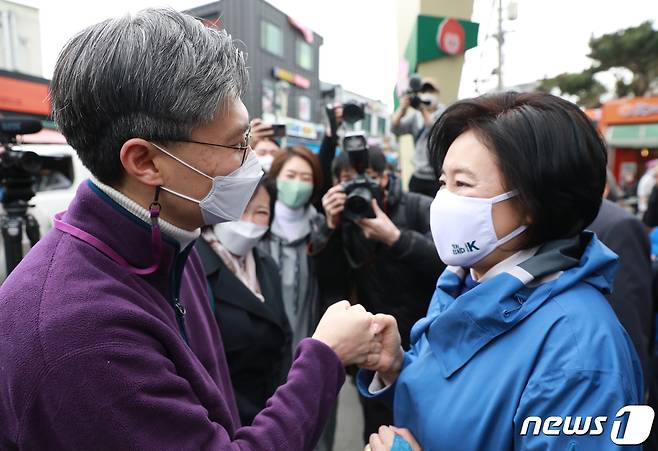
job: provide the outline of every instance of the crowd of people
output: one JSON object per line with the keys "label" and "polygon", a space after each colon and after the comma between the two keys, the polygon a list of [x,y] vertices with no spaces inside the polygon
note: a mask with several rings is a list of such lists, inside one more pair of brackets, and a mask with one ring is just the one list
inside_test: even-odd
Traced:
{"label": "crowd of people", "polygon": [[[80,186],[72,204],[0,288],[0,449],[285,450],[331,450],[334,444],[338,394],[347,376],[357,384],[364,419],[363,444],[370,451],[407,450],[618,449],[606,424],[606,433],[561,434],[561,425],[529,434],[527,418],[606,417],[612,422],[621,408],[655,400],[652,365],[655,329],[649,235],[640,220],[607,199],[607,147],[587,116],[574,104],[548,94],[499,93],[442,105],[436,80],[424,78],[417,110],[403,96],[392,120],[392,133],[415,137],[414,170],[407,191],[377,144],[367,147],[367,165],[357,169],[340,142],[341,110],[326,132],[318,155],[303,146],[282,147],[270,123],[250,117],[240,98],[249,87],[245,58],[228,34],[171,9],[148,9],[137,14],[94,24],[73,38],[60,53],[50,89],[55,122],[94,177]],[[363,175],[371,186],[369,213],[356,217],[346,214],[349,184]]]}

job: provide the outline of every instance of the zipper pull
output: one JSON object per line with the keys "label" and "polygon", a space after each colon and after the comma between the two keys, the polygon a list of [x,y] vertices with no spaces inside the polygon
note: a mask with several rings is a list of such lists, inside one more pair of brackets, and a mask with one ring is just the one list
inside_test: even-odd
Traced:
{"label": "zipper pull", "polygon": [[181,316],[185,316],[186,312],[186,310],[184,306],[182,305],[178,299],[174,299],[174,305],[176,309]]}

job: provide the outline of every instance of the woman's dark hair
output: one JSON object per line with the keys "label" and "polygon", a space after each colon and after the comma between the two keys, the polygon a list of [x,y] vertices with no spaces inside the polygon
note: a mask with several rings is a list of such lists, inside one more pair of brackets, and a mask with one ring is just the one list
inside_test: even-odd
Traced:
{"label": "woman's dark hair", "polygon": [[319,192],[323,184],[323,179],[322,170],[319,159],[312,151],[302,146],[296,146],[294,147],[288,147],[277,153],[272,163],[268,176],[272,180],[272,184],[276,184],[276,180],[287,161],[294,157],[298,157],[303,159],[311,166],[313,175],[313,193],[307,204],[308,205],[314,202],[319,196]]}
{"label": "woman's dark hair", "polygon": [[607,150],[603,140],[583,111],[573,103],[545,93],[526,93],[506,92],[460,101],[448,107],[431,129],[428,145],[431,163],[438,177],[449,148],[458,136],[471,129],[483,144],[494,153],[507,190],[518,190],[523,215],[533,219],[528,227],[524,246],[531,247],[551,240],[575,236],[590,224],[598,214],[606,181]]}

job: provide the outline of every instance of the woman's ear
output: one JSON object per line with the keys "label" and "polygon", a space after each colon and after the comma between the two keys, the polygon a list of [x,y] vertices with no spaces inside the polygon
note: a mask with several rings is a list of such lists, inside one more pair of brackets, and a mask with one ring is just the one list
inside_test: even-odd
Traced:
{"label": "woman's ear", "polygon": [[122,145],[120,152],[120,160],[127,175],[137,180],[144,185],[155,186],[159,186],[164,184],[163,177],[156,161],[160,156],[159,151],[149,142],[140,138],[131,138]]}

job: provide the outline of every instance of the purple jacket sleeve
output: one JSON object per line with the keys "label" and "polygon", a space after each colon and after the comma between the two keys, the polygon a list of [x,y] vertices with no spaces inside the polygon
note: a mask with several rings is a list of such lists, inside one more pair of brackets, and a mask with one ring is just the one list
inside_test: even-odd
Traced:
{"label": "purple jacket sleeve", "polygon": [[[312,450],[322,431],[328,415],[335,405],[338,393],[345,379],[344,369],[334,352],[321,342],[307,338],[300,343],[287,382],[278,389],[252,425],[234,430],[227,403],[218,394],[196,393],[187,380],[179,376],[176,368],[164,353],[153,347],[124,342],[99,344],[75,351],[53,363],[42,376],[23,414],[18,440],[19,449],[106,450],[126,449],[157,450],[171,449],[182,450]],[[199,402],[199,397],[213,399],[220,407],[212,410],[223,413],[211,419],[207,408]]]}

